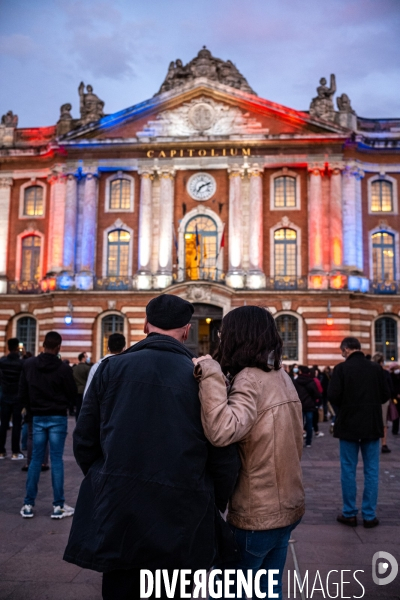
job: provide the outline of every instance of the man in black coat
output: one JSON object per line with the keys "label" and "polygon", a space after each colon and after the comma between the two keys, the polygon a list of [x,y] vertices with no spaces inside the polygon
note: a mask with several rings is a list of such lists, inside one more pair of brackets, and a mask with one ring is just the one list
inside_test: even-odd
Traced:
{"label": "man in black coat", "polygon": [[317,402],[320,398],[320,394],[311,372],[307,366],[299,366],[299,374],[297,378],[293,380],[293,382],[302,404],[303,418],[305,422],[306,432],[306,447],[311,449],[313,426],[313,419],[316,408]]}
{"label": "man in black coat", "polygon": [[165,294],[154,299],[147,305],[144,332],[149,336],[123,353],[104,360],[99,367],[86,394],[74,434],[74,449],[75,457],[85,476],[81,486],[69,540],[63,559],[85,568],[103,572],[103,599],[139,598],[139,569],[209,569],[216,561],[216,526],[222,538],[229,535],[216,507],[223,512],[235,483],[240,463],[236,447],[214,448],[206,440],[201,423],[198,385],[193,376],[192,354],[183,344],[188,335],[193,308],[190,303],[175,296]]}
{"label": "man in black coat", "polygon": [[390,397],[390,391],[386,383],[382,369],[378,364],[367,360],[361,350],[360,342],[356,338],[348,337],[343,339],[340,346],[342,354],[346,361],[335,366],[328,389],[328,400],[339,408],[334,427],[334,436],[340,439],[341,478],[343,502],[343,513],[336,518],[339,522],[353,527],[357,526],[356,489],[356,472],[359,450],[361,450],[364,466],[364,490],[362,504],[362,514],[365,527],[370,528],[378,525],[379,521],[376,517],[376,508],[378,495],[380,440],[383,434],[382,406]]}
{"label": "man in black coat", "polygon": [[22,369],[22,362],[19,351],[19,340],[16,338],[10,338],[7,343],[9,354],[0,359],[1,415],[0,438],[0,459],[4,459],[7,456],[5,444],[10,420],[12,415],[13,425],[11,439],[12,455],[10,460],[24,460],[24,455],[20,452],[21,418],[21,406],[18,397],[18,388],[20,376]]}

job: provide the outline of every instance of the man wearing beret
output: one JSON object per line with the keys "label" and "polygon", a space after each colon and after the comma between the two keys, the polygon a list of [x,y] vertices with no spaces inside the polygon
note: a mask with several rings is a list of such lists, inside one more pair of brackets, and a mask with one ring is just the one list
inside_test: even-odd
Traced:
{"label": "man wearing beret", "polygon": [[[144,328],[147,337],[121,354],[105,359],[99,367],[86,394],[74,434],[74,455],[85,476],[81,486],[69,540],[63,559],[85,568],[103,572],[103,599],[121,600],[139,598],[139,569],[192,569],[209,569],[218,559],[227,560],[227,552],[236,552],[217,510],[224,511],[235,482],[240,463],[236,447],[214,448],[205,438],[201,423],[198,385],[193,376],[192,354],[185,346],[194,309],[192,304],[174,295],[162,294],[147,304]],[[179,587],[174,597],[180,598]]]}

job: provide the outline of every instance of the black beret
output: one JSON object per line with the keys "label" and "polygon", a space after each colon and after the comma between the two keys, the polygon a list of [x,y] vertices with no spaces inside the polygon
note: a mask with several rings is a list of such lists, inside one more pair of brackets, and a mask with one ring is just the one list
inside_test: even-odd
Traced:
{"label": "black beret", "polygon": [[188,324],[194,311],[194,306],[189,302],[177,296],[169,294],[162,294],[149,302],[146,308],[146,314],[148,322],[152,325],[161,329],[166,330],[178,329]]}

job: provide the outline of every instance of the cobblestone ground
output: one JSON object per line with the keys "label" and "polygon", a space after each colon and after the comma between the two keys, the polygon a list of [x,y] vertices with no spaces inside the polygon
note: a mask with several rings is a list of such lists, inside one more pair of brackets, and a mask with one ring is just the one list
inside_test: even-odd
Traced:
{"label": "cobblestone ground", "polygon": [[[322,424],[321,429],[326,436],[315,440],[311,449],[304,451],[303,464],[307,501],[307,512],[301,524],[293,533],[294,543],[290,545],[284,582],[284,598],[293,598],[293,573],[296,561],[302,578],[308,572],[308,592],[296,593],[297,598],[342,598],[363,597],[367,600],[400,600],[400,573],[394,582],[386,586],[378,586],[372,583],[372,555],[378,551],[390,552],[400,564],[400,436],[388,435],[388,443],[392,450],[392,454],[382,455],[380,478],[380,491],[378,515],[382,525],[369,531],[360,526],[354,530],[335,522],[336,517],[341,511],[341,496],[338,442],[329,435],[328,424]],[[19,513],[24,495],[26,474],[21,471],[22,462],[12,462],[7,459],[0,462],[0,599],[17,600],[101,600],[101,576],[97,573],[82,569],[61,561],[72,519],[56,521],[50,519],[52,506],[51,473],[42,473],[34,519],[23,520]],[[82,476],[72,456],[70,433],[67,439],[65,462],[65,490],[67,503],[74,506]],[[355,581],[352,574],[357,568],[364,571],[357,574],[366,591],[362,597],[363,589]],[[342,591],[337,592],[334,583],[340,582],[341,572],[344,582]],[[331,574],[329,591],[326,586],[326,575],[331,570],[339,571]],[[318,570],[322,584],[318,581],[312,597],[312,589]],[[360,465],[358,477],[362,490],[362,469]],[[288,570],[291,577],[290,597],[288,587]],[[75,422],[71,418],[69,428],[71,433]]]}

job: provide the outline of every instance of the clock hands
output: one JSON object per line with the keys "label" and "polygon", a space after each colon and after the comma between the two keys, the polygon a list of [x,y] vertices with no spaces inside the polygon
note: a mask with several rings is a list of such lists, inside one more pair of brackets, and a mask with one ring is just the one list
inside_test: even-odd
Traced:
{"label": "clock hands", "polygon": [[209,187],[211,184],[211,182],[207,182],[202,184],[197,188],[197,190],[195,191],[199,192],[205,187]]}

